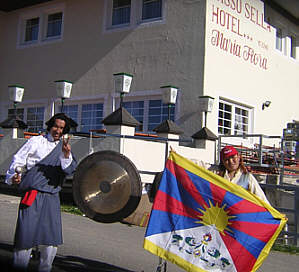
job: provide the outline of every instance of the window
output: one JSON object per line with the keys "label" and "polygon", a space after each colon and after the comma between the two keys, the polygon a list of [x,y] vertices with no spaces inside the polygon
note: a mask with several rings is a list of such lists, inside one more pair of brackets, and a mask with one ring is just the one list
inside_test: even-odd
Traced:
{"label": "window", "polygon": [[[141,123],[141,127],[136,127],[136,131],[152,132],[155,127],[156,127],[164,121],[168,119],[168,105],[161,102],[163,100],[158,99],[154,100],[141,100],[137,101],[123,102],[123,106],[135,119]],[[170,119],[174,121],[175,117],[175,105],[170,110]]]}
{"label": "window", "polygon": [[43,131],[44,118],[44,114],[45,108],[43,107],[29,107],[31,108],[27,108],[27,119],[28,131],[31,132],[36,132]]}
{"label": "window", "polygon": [[282,35],[282,30],[279,28],[277,28],[276,31],[276,49],[279,49],[277,50],[282,51],[282,38],[283,40]]}
{"label": "window", "polygon": [[[153,129],[163,122],[163,121],[168,119],[168,105],[162,103],[162,100],[150,100],[149,103],[148,122],[148,131],[153,131]],[[174,117],[175,107],[171,107],[170,112],[170,119],[174,121]]]}
{"label": "window", "polygon": [[[63,110],[64,113],[66,114],[75,121],[78,125],[77,129],[75,130],[82,132],[89,132],[89,130],[94,129],[101,129],[103,126],[102,122],[103,118],[103,103],[99,103],[95,104],[91,104],[71,105],[64,105]],[[60,109],[61,111],[61,106]]]}
{"label": "window", "polygon": [[106,16],[104,16],[105,24],[107,30],[114,30],[126,28],[132,28],[143,24],[152,23],[156,21],[160,22],[164,20],[163,19],[166,2],[165,0],[106,0]]}
{"label": "window", "polygon": [[220,134],[229,135],[233,134],[231,133],[232,127],[232,106],[221,102],[220,101],[219,105],[218,128],[218,133]]}
{"label": "window", "polygon": [[102,123],[101,123],[103,119],[103,104],[84,104],[83,106],[82,104],[81,120],[80,127],[80,131],[87,132],[92,129],[99,129],[103,127]]}
{"label": "window", "polygon": [[128,24],[130,23],[131,9],[131,0],[113,0],[113,4],[112,21],[112,25],[119,25]]}
{"label": "window", "polygon": [[289,37],[291,38],[291,49],[290,56],[295,59],[296,59],[296,38],[293,36]]}
{"label": "window", "polygon": [[15,115],[21,119],[22,120],[24,120],[24,108],[17,108],[16,110],[14,109],[8,109],[8,118],[10,117],[14,117]]}
{"label": "window", "polygon": [[26,20],[25,38],[25,42],[29,42],[36,41],[38,40],[39,26],[39,18],[37,17],[38,18],[34,18]]}
{"label": "window", "polygon": [[219,103],[218,126],[218,132],[219,134],[228,135],[234,135],[247,134],[249,133],[250,113],[251,109],[249,108],[224,101],[220,101]]}
{"label": "window", "polygon": [[26,12],[22,13],[20,19],[18,35],[18,44],[21,48],[33,45],[37,45],[62,39],[63,27],[63,14],[64,4],[59,4],[54,6],[45,6],[44,8],[36,9],[31,9]]}
{"label": "window", "polygon": [[143,126],[144,120],[143,122],[144,114],[144,101],[135,101],[131,102],[125,102],[124,101],[123,106],[135,119],[141,123],[140,127],[138,127],[137,126],[136,131],[144,131]]}
{"label": "window", "polygon": [[[35,132],[37,133],[43,131],[44,123],[44,115],[45,107],[30,107],[26,108],[17,108],[16,111],[16,115],[26,123],[28,126],[26,130],[30,132]],[[9,109],[8,112],[8,117],[13,116],[15,115],[15,109]]]}
{"label": "window", "polygon": [[235,107],[235,125],[234,123],[235,134],[248,134],[248,110],[246,110],[241,108]]}
{"label": "window", "polygon": [[142,13],[142,20],[147,20],[151,19],[160,18],[162,17],[162,0],[143,0]]}
{"label": "window", "polygon": [[67,115],[77,123],[78,123],[78,105],[64,105],[63,110],[62,109],[60,106],[60,111],[64,112]]}
{"label": "window", "polygon": [[52,37],[56,37],[61,35],[62,23],[62,12],[57,12],[59,13],[49,14],[48,17],[47,32],[46,36],[47,38]]}

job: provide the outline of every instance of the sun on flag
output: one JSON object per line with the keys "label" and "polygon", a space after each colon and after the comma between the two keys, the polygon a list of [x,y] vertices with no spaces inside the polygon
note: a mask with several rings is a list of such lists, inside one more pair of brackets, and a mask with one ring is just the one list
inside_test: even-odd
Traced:
{"label": "sun on flag", "polygon": [[221,177],[197,165],[174,152],[170,152],[153,205],[144,240],[144,248],[154,254],[178,265],[187,271],[209,271],[220,272],[224,271],[239,272],[256,271],[268,255],[273,244],[286,223],[287,219],[270,205],[241,187],[228,181]]}

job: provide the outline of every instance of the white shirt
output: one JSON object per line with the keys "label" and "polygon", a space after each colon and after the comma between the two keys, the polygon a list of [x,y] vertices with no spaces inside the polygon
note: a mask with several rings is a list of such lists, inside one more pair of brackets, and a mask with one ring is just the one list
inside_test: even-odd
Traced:
{"label": "white shirt", "polygon": [[[249,186],[248,191],[249,191],[257,196],[264,201],[268,203],[269,203],[266,196],[265,195],[258,182],[255,178],[251,173],[248,173],[249,179]],[[230,181],[235,184],[238,184],[238,182],[243,174],[239,168],[238,170],[233,178],[231,180],[226,169],[226,172],[225,170],[224,178]]]}
{"label": "white shirt", "polygon": [[[11,185],[12,183],[11,179],[15,173],[16,166],[25,167],[29,170],[48,155],[56,146],[60,142],[54,140],[50,133],[46,135],[34,136],[29,139],[18,151],[13,157],[12,162],[6,174],[6,178],[5,183]],[[70,165],[72,161],[72,155],[70,154],[69,158],[65,158],[62,150],[60,156],[61,165],[62,169],[66,169]]]}

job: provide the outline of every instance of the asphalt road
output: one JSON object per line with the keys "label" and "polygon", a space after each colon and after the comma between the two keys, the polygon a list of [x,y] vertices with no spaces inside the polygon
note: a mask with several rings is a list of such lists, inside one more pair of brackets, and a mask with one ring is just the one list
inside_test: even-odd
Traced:
{"label": "asphalt road", "polygon": [[[64,244],[58,248],[58,252],[54,261],[53,272],[74,272],[85,271],[114,272],[155,272],[158,264],[158,257],[151,254],[143,249],[144,228],[117,223],[111,224],[103,224],[95,222],[85,217],[64,213],[62,213]],[[0,203],[1,207],[0,212],[0,253],[1,271],[7,271],[12,258],[12,250],[13,238],[19,198],[13,196],[0,194]],[[259,271],[264,272],[291,272],[298,271],[299,263],[299,256],[276,252],[271,252]],[[167,262],[167,272],[182,272],[183,270],[169,262]],[[37,265],[37,261],[32,260],[30,264],[30,271],[33,271]]]}

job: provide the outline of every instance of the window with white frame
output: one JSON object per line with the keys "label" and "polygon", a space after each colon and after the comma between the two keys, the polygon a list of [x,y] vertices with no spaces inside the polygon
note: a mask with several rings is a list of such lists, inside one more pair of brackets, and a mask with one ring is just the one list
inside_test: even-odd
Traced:
{"label": "window with white frame", "polygon": [[282,34],[282,30],[279,28],[277,28],[276,31],[276,49],[282,52],[283,50],[282,46],[283,46],[282,40],[283,42]]}
{"label": "window with white frame", "polygon": [[31,108],[27,108],[27,118],[26,122],[28,126],[28,131],[31,132],[38,132],[43,131],[44,119],[44,115],[45,107],[29,107]]}
{"label": "window with white frame", "polygon": [[[63,110],[60,106],[60,111],[66,114],[67,115],[72,119],[78,124],[78,120],[79,106],[77,105],[64,105]],[[71,131],[73,131],[77,129],[71,128]]]}
{"label": "window with white frame", "polygon": [[95,104],[91,104],[69,105],[64,105],[63,110],[64,113],[66,114],[75,121],[78,125],[77,129],[75,130],[82,132],[88,132],[92,129],[99,129],[103,128],[102,119],[103,121],[103,103],[96,103]]}
{"label": "window with white frame", "polygon": [[143,131],[144,115],[144,101],[133,101],[129,102],[123,102],[123,107],[141,124],[139,127],[136,127],[136,131]]}
{"label": "window with white frame", "polygon": [[43,131],[44,121],[44,117],[45,107],[28,107],[26,108],[9,109],[8,112],[8,117],[16,115],[25,122],[28,126],[26,130],[29,132],[35,132],[37,133]]}
{"label": "window with white frame", "polygon": [[106,22],[106,29],[116,29],[126,27],[131,27],[145,23],[157,21],[162,21],[165,7],[165,0],[106,0],[106,7],[107,9],[105,18]]}
{"label": "window with white frame", "polygon": [[[145,100],[124,101],[123,106],[141,125],[138,127],[136,127],[136,131],[152,132],[155,127],[156,127],[165,120],[168,119],[168,104],[163,104],[161,99],[143,99]],[[75,121],[78,123],[77,131],[84,132],[88,132],[92,129],[99,129],[103,128],[102,119],[103,121],[103,103],[88,104],[67,105],[64,105],[63,112],[65,113]],[[174,121],[175,117],[175,105],[170,110],[170,119]]]}
{"label": "window with white frame", "polygon": [[142,0],[142,20],[148,20],[157,19],[161,19],[162,17],[162,0]]}
{"label": "window with white frame", "polygon": [[48,14],[47,19],[47,25],[46,38],[58,37],[60,36],[62,31],[62,27],[63,13],[61,12],[55,12],[57,13]]}
{"label": "window with white frame", "polygon": [[296,54],[297,46],[296,41],[296,37],[292,36],[290,36],[291,40],[291,49],[290,56],[295,59],[297,58]]}
{"label": "window with white frame", "polygon": [[131,11],[131,0],[113,0],[112,19],[112,26],[119,25],[129,24],[130,23]]}
{"label": "window with white frame", "polygon": [[101,129],[103,126],[101,122],[102,122],[103,118],[103,106],[102,102],[97,104],[83,104],[81,114],[80,131],[87,132],[92,129]]}
{"label": "window with white frame", "polygon": [[[154,131],[152,130],[164,121],[168,119],[168,105],[163,103],[161,99],[149,99],[147,100],[143,100],[128,102],[124,102],[123,105],[126,109],[135,119],[141,123],[141,126],[136,128],[136,131],[150,132]],[[170,110],[170,119],[174,121],[175,117],[175,106],[172,106]]]}
{"label": "window with white frame", "polygon": [[18,38],[18,45],[22,46],[22,47],[33,44],[41,44],[49,41],[58,40],[62,39],[63,19],[63,5],[53,6],[42,9],[30,10],[30,14],[29,12],[21,14],[19,27]]}
{"label": "window with white frame", "polygon": [[24,42],[33,42],[38,40],[39,28],[39,17],[34,18],[28,19],[26,21],[25,29],[25,33]]}
{"label": "window with white frame", "polygon": [[[148,131],[151,131],[165,120],[169,119],[168,118],[168,106],[167,104],[163,104],[162,100],[150,100],[149,102],[148,121]],[[172,106],[170,110],[170,119],[174,121],[175,106]]]}
{"label": "window with white frame", "polygon": [[218,124],[218,133],[224,135],[233,135],[248,134],[249,132],[251,109],[247,107],[221,100],[219,101]]}

